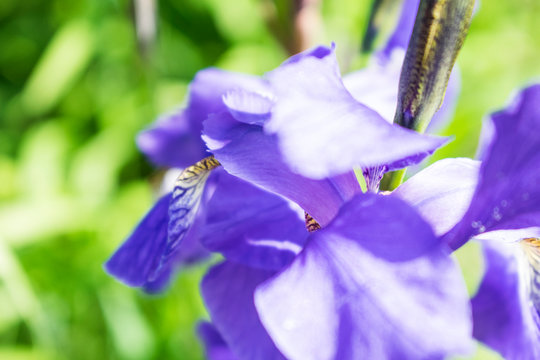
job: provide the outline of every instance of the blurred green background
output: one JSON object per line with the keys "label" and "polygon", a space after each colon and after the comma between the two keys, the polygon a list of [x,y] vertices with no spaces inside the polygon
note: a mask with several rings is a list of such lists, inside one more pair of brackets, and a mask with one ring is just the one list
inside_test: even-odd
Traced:
{"label": "blurred green background", "polygon": [[[126,236],[153,202],[159,170],[154,168],[137,152],[134,136],[161,113],[171,111],[182,104],[191,77],[201,68],[212,66],[258,74],[270,70],[286,58],[287,52],[276,38],[288,39],[287,0],[158,0],[156,38],[140,43],[134,23],[134,4],[127,0],[0,0],[0,359],[202,359],[202,351],[193,331],[197,320],[206,316],[197,290],[205,266],[186,269],[164,295],[152,297],[122,285],[103,273],[102,264]],[[535,0],[482,1],[459,59],[462,76],[462,91],[454,120],[443,134],[456,136],[454,141],[436,154],[435,159],[451,156],[474,156],[481,120],[487,112],[503,107],[512,92],[540,75],[540,3]],[[341,64],[348,64],[358,51],[371,1],[322,1],[323,25],[319,43],[337,42]],[[473,244],[460,251],[459,257],[465,272],[472,292],[480,276],[477,249]],[[497,358],[484,348],[477,353],[476,359]]]}

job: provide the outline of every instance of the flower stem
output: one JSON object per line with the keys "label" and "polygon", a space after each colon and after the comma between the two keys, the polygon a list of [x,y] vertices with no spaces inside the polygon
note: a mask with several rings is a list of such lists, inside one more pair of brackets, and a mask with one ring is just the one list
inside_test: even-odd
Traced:
{"label": "flower stem", "polygon": [[392,191],[396,189],[403,181],[405,177],[406,171],[406,169],[402,169],[395,171],[385,174],[380,184],[380,190],[383,191]]}
{"label": "flower stem", "polygon": [[298,53],[312,47],[320,37],[320,30],[322,25],[322,21],[320,13],[320,0],[294,0],[293,31],[293,40],[292,53]]}

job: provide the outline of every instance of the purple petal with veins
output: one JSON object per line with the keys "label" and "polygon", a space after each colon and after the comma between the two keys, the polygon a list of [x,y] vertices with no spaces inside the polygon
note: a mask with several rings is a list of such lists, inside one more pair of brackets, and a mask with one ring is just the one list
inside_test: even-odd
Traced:
{"label": "purple petal with veins", "polygon": [[322,178],[345,172],[354,167],[367,168],[385,164],[389,170],[419,162],[447,141],[446,139],[424,135],[390,124],[371,108],[355,100],[342,83],[334,52],[330,51],[322,58],[306,56],[293,63],[286,63],[267,75],[276,99],[271,118],[265,123],[265,130],[277,136],[280,149],[286,161],[294,171],[313,178]]}
{"label": "purple petal with veins", "polygon": [[255,309],[253,295],[256,287],[275,273],[270,271],[251,268],[226,261],[211,268],[202,281],[201,290],[204,301],[213,323],[229,347],[232,353],[240,359],[261,360],[280,360],[285,358],[278,350],[262,325]]}
{"label": "purple petal with veins", "polygon": [[523,228],[527,227],[540,226],[540,85],[535,85],[523,90],[506,109],[492,115],[490,119],[492,126],[488,126],[489,136],[484,137],[483,159],[480,174],[479,182],[469,208],[461,221],[445,235],[445,239],[454,249],[460,247],[471,237],[486,231]]}
{"label": "purple petal with veins", "polygon": [[448,355],[469,351],[472,344],[470,336],[471,324],[468,298],[459,268],[449,256],[447,247],[436,238],[428,224],[406,203],[396,198],[371,194],[366,194],[354,198],[343,207],[334,221],[327,227],[312,233],[307,245],[294,262],[276,276],[260,285],[255,292],[255,304],[262,322],[279,349],[288,359],[305,359],[307,354],[316,354],[319,359],[391,359],[443,358]]}
{"label": "purple petal with veins", "polygon": [[284,161],[278,147],[276,137],[265,133],[261,126],[251,125],[236,121],[228,111],[210,117],[205,121],[204,138],[211,151],[229,173],[264,189],[282,196],[296,203],[312,216],[323,226],[329,223],[337,213],[341,205],[355,194],[362,191],[352,171],[332,178],[316,180],[294,173]]}
{"label": "purple petal with veins", "polygon": [[539,308],[535,308],[527,290],[530,286],[529,265],[520,244],[516,242],[507,244],[496,241],[484,241],[483,244],[486,261],[486,272],[477,293],[472,300],[473,317],[474,325],[473,331],[474,337],[500,353],[506,359],[513,359],[534,360],[540,358],[540,323]]}
{"label": "purple petal with veins", "polygon": [[236,89],[261,93],[268,92],[267,84],[260,77],[225,71],[213,68],[209,68],[198,72],[190,85],[188,103],[186,108],[171,115],[163,116],[148,129],[140,133],[137,138],[137,144],[141,151],[154,163],[161,166],[174,167],[186,167],[191,165],[207,155],[205,143],[201,140],[202,123],[210,114],[226,110],[222,97],[229,91]]}
{"label": "purple petal with veins", "polygon": [[207,206],[206,217],[206,223],[202,230],[201,242],[209,251],[221,253],[229,260],[252,267],[270,270],[278,270],[290,263],[301,250],[308,235],[305,227],[303,210],[300,215],[298,210],[294,209],[288,201],[274,194],[267,192],[231,175],[221,174],[218,186]]}

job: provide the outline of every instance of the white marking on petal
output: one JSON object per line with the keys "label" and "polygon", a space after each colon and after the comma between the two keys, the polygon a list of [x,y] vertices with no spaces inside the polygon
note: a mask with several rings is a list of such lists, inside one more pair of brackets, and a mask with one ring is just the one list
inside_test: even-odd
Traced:
{"label": "white marking on petal", "polygon": [[262,246],[271,247],[280,250],[284,250],[293,252],[294,254],[298,254],[302,249],[302,247],[295,243],[287,241],[276,240],[264,239],[263,240],[259,239],[247,239],[247,243],[256,246]]}
{"label": "white marking on petal", "polygon": [[524,271],[529,298],[531,304],[538,314],[540,315],[540,238],[527,238],[520,241],[526,257],[527,261],[526,271]]}

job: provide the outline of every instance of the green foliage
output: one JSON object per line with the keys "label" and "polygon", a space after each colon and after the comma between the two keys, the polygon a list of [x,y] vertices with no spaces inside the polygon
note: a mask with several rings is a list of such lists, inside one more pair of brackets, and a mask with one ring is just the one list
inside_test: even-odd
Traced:
{"label": "green foliage", "polygon": [[[206,317],[197,287],[205,266],[186,269],[164,296],[148,296],[120,284],[106,275],[101,266],[149,208],[156,194],[151,185],[160,175],[136,150],[134,136],[160,113],[176,109],[184,99],[189,81],[200,68],[211,66],[259,74],[274,68],[287,56],[275,35],[285,38],[290,34],[287,1],[253,0],[232,1],[210,0],[159,0],[157,37],[149,50],[139,46],[133,20],[133,4],[127,0],[24,0],[1,0],[0,5],[0,200],[0,359],[202,359],[202,351],[193,331],[197,320]],[[473,155],[483,115],[503,106],[511,91],[540,74],[540,40],[537,36],[540,7],[535,0],[507,1],[483,1],[458,60],[463,77],[462,93],[454,121],[444,133],[457,137],[454,142],[437,153],[435,158]],[[323,3],[324,33],[321,43],[337,42],[340,61],[345,68],[356,61],[370,3],[349,0]],[[477,248],[458,253],[473,292],[478,281],[480,267]],[[279,29],[269,30],[272,15]],[[476,358],[491,358],[483,349]]]}

